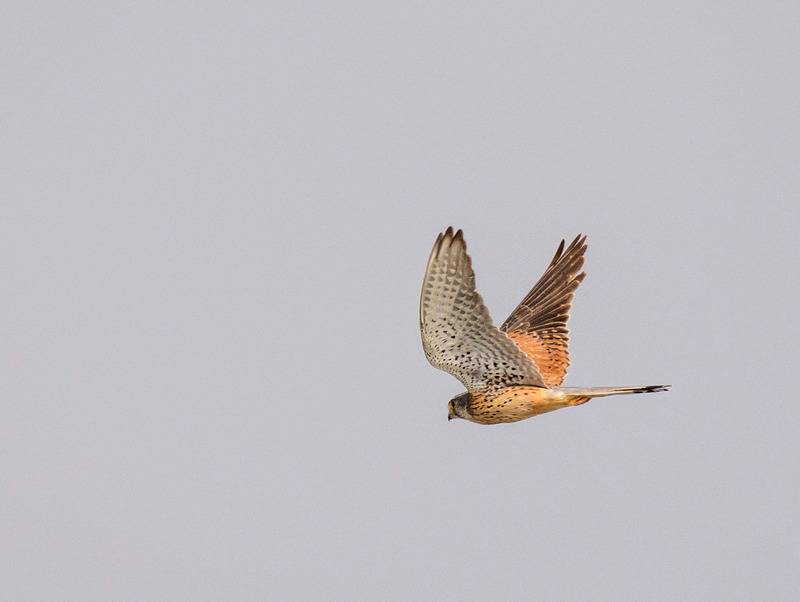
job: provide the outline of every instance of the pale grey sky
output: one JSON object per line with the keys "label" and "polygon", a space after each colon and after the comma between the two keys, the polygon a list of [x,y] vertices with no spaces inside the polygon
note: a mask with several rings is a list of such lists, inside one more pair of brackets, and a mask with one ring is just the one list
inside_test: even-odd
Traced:
{"label": "pale grey sky", "polygon": [[[800,586],[799,404],[796,393],[800,250],[800,6],[794,2],[554,2],[84,3],[9,4],[0,20],[2,99],[0,103],[1,408],[0,421],[0,597],[18,602],[49,600],[795,600]],[[588,233],[587,276],[573,310],[570,385],[674,384],[669,394],[603,399],[520,423],[490,428],[447,419],[447,402],[461,383],[427,365],[418,341],[418,296],[426,258],[437,232],[450,224],[465,229],[481,292],[500,323],[539,276],[561,238]]]}

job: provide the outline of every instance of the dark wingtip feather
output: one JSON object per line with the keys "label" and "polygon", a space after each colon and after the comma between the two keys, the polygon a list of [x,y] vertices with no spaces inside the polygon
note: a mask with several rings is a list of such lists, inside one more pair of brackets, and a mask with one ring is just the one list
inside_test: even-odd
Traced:
{"label": "dark wingtip feather", "polygon": [[551,266],[557,262],[560,258],[564,250],[565,245],[565,241],[566,240],[562,239],[550,263]]}

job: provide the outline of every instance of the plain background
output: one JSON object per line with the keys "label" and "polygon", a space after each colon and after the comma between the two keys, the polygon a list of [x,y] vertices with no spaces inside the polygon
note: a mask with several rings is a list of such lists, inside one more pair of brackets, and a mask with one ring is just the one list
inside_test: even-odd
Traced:
{"label": "plain background", "polygon": [[[0,436],[0,587],[3,600],[795,600],[800,587],[798,338],[800,189],[800,9],[796,2],[308,3],[52,3],[6,5],[2,20]],[[465,229],[481,292],[499,323],[538,278],[561,237],[589,234],[588,274],[573,306],[571,385],[673,383],[669,394],[607,399],[511,425],[484,427],[446,419],[448,401],[462,386],[425,362],[418,334],[418,296],[426,258],[436,234],[449,224]]]}

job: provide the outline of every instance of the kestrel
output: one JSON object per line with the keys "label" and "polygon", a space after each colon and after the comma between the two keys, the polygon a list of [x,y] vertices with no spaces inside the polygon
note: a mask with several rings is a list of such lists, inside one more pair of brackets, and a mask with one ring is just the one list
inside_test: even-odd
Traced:
{"label": "kestrel", "polygon": [[567,248],[563,239],[544,274],[500,328],[495,327],[475,285],[475,277],[461,229],[456,232],[450,227],[438,236],[429,258],[421,292],[420,309],[420,326],[424,351],[432,365],[453,375],[464,384],[468,391],[449,400],[448,419],[459,418],[482,424],[514,422],[558,409],[582,404],[595,397],[614,395],[667,391],[670,385],[576,388],[561,387],[569,364],[567,323],[574,293],[586,275],[581,271],[587,246],[586,236],[578,235]]}

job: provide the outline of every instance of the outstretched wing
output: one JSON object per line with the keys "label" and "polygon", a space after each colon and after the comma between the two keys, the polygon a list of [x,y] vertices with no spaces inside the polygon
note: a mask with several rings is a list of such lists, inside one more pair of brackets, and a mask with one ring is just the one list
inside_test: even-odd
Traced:
{"label": "outstretched wing", "polygon": [[565,242],[562,240],[549,266],[537,283],[504,323],[501,328],[536,365],[548,387],[559,386],[563,381],[569,365],[567,323],[575,291],[586,275],[581,269],[584,262],[584,255],[587,248],[586,237],[579,234],[565,250]]}
{"label": "outstretched wing", "polygon": [[420,304],[420,325],[424,352],[432,365],[455,376],[472,392],[489,392],[511,385],[545,386],[536,367],[517,345],[493,325],[487,309],[475,288],[475,278],[461,229],[455,233],[449,228],[438,236],[430,256],[422,288]]}

